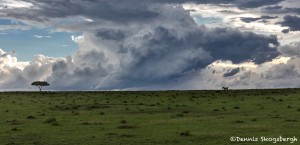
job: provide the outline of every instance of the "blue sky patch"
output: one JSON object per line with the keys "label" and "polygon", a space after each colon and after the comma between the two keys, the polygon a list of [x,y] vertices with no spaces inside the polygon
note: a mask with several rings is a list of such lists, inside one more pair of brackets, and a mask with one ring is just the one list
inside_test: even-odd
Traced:
{"label": "blue sky patch", "polygon": [[213,24],[222,23],[222,19],[217,17],[203,17],[199,15],[195,16],[193,16],[193,17],[195,21],[198,25]]}
{"label": "blue sky patch", "polygon": [[[71,40],[71,35],[78,35],[77,33],[59,32],[54,32],[50,29],[46,29],[32,28],[28,30],[4,30],[0,31],[1,33],[6,35],[0,35],[0,48],[8,52],[13,50],[16,51],[16,54],[19,61],[28,61],[32,60],[33,56],[38,54],[42,54],[46,56],[55,57],[64,57],[69,55],[73,55],[77,49],[77,44]],[[1,19],[0,24],[4,24],[6,25],[10,23],[11,25],[11,21],[7,19]]]}

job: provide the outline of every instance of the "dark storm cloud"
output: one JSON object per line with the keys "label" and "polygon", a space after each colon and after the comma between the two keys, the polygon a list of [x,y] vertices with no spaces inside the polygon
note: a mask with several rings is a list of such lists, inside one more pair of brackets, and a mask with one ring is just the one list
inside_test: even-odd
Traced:
{"label": "dark storm cloud", "polygon": [[141,21],[141,20],[145,21],[155,17],[159,14],[154,11],[156,10],[152,10],[145,4],[140,2],[132,3],[126,1],[106,0],[67,0],[63,1],[57,0],[45,0],[41,1],[37,0],[27,0],[25,1],[30,2],[38,9],[26,8],[12,9],[4,10],[7,12],[7,16],[12,17],[23,19],[39,21],[46,21],[50,18],[63,18],[73,16],[88,16],[89,18],[102,19],[120,23],[124,23],[132,21]]}
{"label": "dark storm cloud", "polygon": [[223,74],[223,77],[228,77],[233,76],[238,73],[240,72],[240,68],[235,68],[233,69],[232,69]]}
{"label": "dark storm cloud", "polygon": [[289,33],[290,30],[288,29],[283,29],[281,32],[286,34]]}
{"label": "dark storm cloud", "polygon": [[110,29],[104,29],[102,30],[98,30],[98,32],[96,34],[97,37],[100,37],[105,40],[107,39],[110,40],[115,40],[119,41],[123,39],[124,39],[125,35],[122,31],[118,30]]}
{"label": "dark storm cloud", "polygon": [[260,20],[264,21],[268,19],[274,19],[279,17],[276,16],[272,17],[272,16],[263,15],[263,16],[257,18],[247,17],[241,17],[240,20],[244,22],[249,23],[254,22]]}
{"label": "dark storm cloud", "polygon": [[[88,51],[84,49],[80,50],[75,57],[76,68],[70,69],[74,71],[67,73],[63,73],[54,69],[52,76],[48,79],[57,84],[66,84],[58,82],[62,80],[77,80],[72,82],[73,87],[83,87],[80,83],[87,80],[92,83],[88,86],[94,86],[101,81],[102,77],[96,75],[111,71],[107,69],[96,65],[100,62],[103,63],[108,63],[110,58],[109,54],[103,50],[101,45],[108,44],[107,46],[103,46],[113,53],[120,65],[115,75],[105,83],[105,87],[99,85],[99,88],[107,88],[111,89],[118,88],[128,88],[144,86],[146,87],[151,85],[169,83],[177,79],[190,74],[205,67],[216,60],[230,60],[234,63],[239,63],[250,60],[258,64],[271,60],[279,54],[276,49],[270,47],[269,43],[278,46],[278,39],[274,36],[269,36],[259,35],[249,32],[242,32],[238,30],[230,28],[213,28],[199,27],[182,7],[164,6],[156,6],[156,11],[160,14],[152,20],[151,23],[145,23],[138,21],[131,21],[131,23],[144,26],[131,29],[124,27],[117,28],[114,24],[105,29],[95,29],[92,36],[97,37],[94,41],[92,51]],[[63,72],[69,70],[62,68]],[[104,18],[99,14],[100,19]],[[112,48],[113,44],[118,44]],[[70,87],[70,84],[65,85]]]}
{"label": "dark storm cloud", "polygon": [[221,11],[217,11],[225,14],[240,14],[240,12],[238,12],[230,10],[219,10]]}
{"label": "dark storm cloud", "polygon": [[283,26],[285,26],[289,27],[289,30],[292,31],[300,31],[300,17],[296,16],[294,16],[286,15],[288,16],[284,16],[284,21],[283,21],[279,23]]}
{"label": "dark storm cloud", "polygon": [[7,16],[17,18],[38,21],[47,21],[51,18],[61,18],[73,16],[87,16],[92,19],[102,19],[115,22],[121,23],[125,23],[133,21],[143,21],[150,20],[157,17],[160,14],[156,11],[155,7],[159,5],[166,4],[198,3],[205,4],[231,4],[241,8],[252,8],[276,4],[283,0],[126,0],[122,1],[116,0],[42,0],[44,1],[36,0],[23,0],[31,3],[34,5],[34,9],[30,8],[26,8],[4,9],[2,11],[6,12]]}
{"label": "dark storm cloud", "polygon": [[244,8],[254,8],[263,6],[276,4],[284,0],[238,0],[236,1],[238,6]]}
{"label": "dark storm cloud", "polygon": [[262,18],[260,19],[275,19],[279,17],[277,16],[272,16],[264,15],[260,17]]}
{"label": "dark storm cloud", "polygon": [[[269,47],[270,42],[276,46],[278,45],[277,37],[269,36],[257,35],[253,33],[246,33],[233,29],[225,28],[211,29],[203,27],[201,28],[186,32],[183,37],[179,37],[180,30],[172,29],[165,27],[159,26],[150,31],[152,33],[147,33],[133,40],[134,43],[123,45],[123,49],[129,50],[127,55],[134,59],[130,61],[121,61],[121,65],[125,69],[118,79],[123,83],[118,83],[119,87],[130,86],[146,86],[150,84],[160,84],[170,82],[187,75],[196,70],[202,69],[211,63],[217,60],[230,60],[235,63],[239,63],[250,60],[258,64],[268,61],[279,55],[276,49]],[[237,69],[229,73],[224,77],[237,73]]]}
{"label": "dark storm cloud", "polygon": [[287,11],[295,13],[300,14],[300,8],[285,8]]}
{"label": "dark storm cloud", "polygon": [[280,6],[276,5],[277,6],[269,6],[263,9],[271,11],[275,10],[279,10],[283,8],[284,7]]}
{"label": "dark storm cloud", "polygon": [[[47,78],[53,89],[89,89],[100,88],[118,89],[140,87],[148,87],[154,85],[171,83],[182,77],[188,76],[204,68],[216,60],[229,60],[235,63],[240,63],[251,60],[256,64],[260,64],[273,59],[280,54],[276,49],[279,44],[276,36],[259,35],[251,32],[244,32],[231,28],[208,28],[204,26],[199,26],[196,24],[188,11],[184,10],[182,6],[165,4],[179,4],[189,2],[219,4],[234,4],[239,7],[249,8],[272,4],[279,2],[279,0],[262,1],[254,0],[180,0],[168,0],[164,1],[152,0],[128,0],[124,1],[110,0],[69,0],[65,1],[57,0],[46,0],[42,1],[34,0],[27,0],[35,5],[36,9],[26,8],[11,9],[5,10],[9,16],[24,20],[47,21],[56,18],[67,18],[81,16],[92,19],[95,26],[91,27],[85,23],[77,27],[73,31],[83,33],[84,41],[78,41],[79,49],[75,54],[73,59],[67,58],[62,60],[54,61],[51,65],[51,70]],[[234,75],[235,70],[227,75]],[[271,48],[271,43],[276,48]],[[102,21],[109,21],[109,24]]]}
{"label": "dark storm cloud", "polygon": [[279,6],[269,6],[262,9],[263,12],[266,12],[270,14],[275,14],[273,13],[278,14],[291,13],[300,14],[300,8],[294,8]]}
{"label": "dark storm cloud", "polygon": [[[212,4],[232,4],[237,6],[241,8],[254,8],[263,6],[276,4],[284,0],[166,0],[167,2],[172,3],[185,3],[190,2],[195,3]],[[163,2],[163,1],[156,0],[156,1]]]}
{"label": "dark storm cloud", "polygon": [[[258,35],[251,32],[241,32],[237,30],[228,28],[217,28],[205,35],[204,40],[203,46],[215,59],[230,60],[234,63],[240,63],[247,60],[252,60],[258,64],[271,60],[275,57],[279,55],[276,49],[270,48],[269,44],[273,44],[277,47],[279,44],[276,36],[270,36]],[[200,41],[201,43],[201,38]]]}
{"label": "dark storm cloud", "polygon": [[260,20],[262,18],[255,18],[247,17],[243,17],[239,19],[242,21],[248,23]]}

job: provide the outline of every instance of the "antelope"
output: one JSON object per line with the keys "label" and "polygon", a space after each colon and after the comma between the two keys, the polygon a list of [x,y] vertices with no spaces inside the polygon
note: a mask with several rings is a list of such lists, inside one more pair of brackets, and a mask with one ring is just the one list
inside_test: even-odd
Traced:
{"label": "antelope", "polygon": [[230,88],[228,87],[222,87],[223,90],[228,90]]}

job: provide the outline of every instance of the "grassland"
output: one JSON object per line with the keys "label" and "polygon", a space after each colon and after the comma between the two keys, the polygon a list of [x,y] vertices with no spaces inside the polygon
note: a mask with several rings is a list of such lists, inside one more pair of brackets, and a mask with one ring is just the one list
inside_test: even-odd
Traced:
{"label": "grassland", "polygon": [[[300,89],[280,89],[276,90],[240,90],[218,91],[179,91],[127,92],[45,92],[41,93],[37,92],[4,92],[0,93],[0,144],[7,145],[100,145],[118,144],[131,145],[215,145],[238,144],[274,144],[269,142],[251,142],[234,143],[229,140],[231,136],[248,137],[258,137],[262,136],[273,137],[277,137],[280,135],[284,137],[291,137],[296,136],[300,140]],[[280,144],[291,144],[281,142]]]}

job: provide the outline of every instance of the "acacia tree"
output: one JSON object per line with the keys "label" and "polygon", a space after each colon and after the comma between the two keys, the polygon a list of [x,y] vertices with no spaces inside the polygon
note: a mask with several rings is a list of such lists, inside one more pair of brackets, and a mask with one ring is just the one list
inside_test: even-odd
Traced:
{"label": "acacia tree", "polygon": [[38,87],[41,92],[43,86],[49,86],[50,84],[48,82],[44,81],[35,81],[34,83],[33,81],[31,85],[36,86]]}

